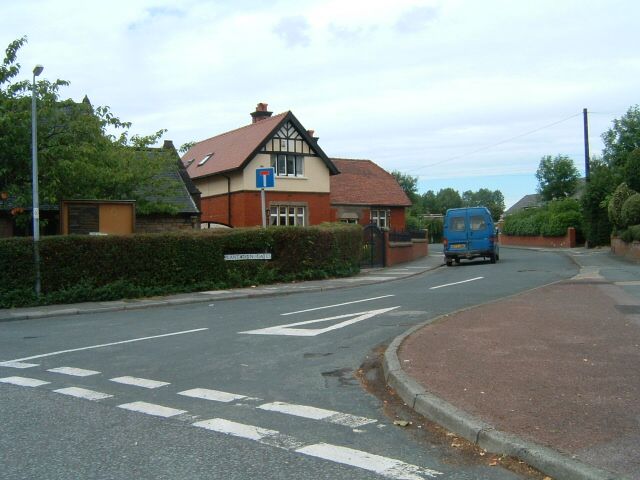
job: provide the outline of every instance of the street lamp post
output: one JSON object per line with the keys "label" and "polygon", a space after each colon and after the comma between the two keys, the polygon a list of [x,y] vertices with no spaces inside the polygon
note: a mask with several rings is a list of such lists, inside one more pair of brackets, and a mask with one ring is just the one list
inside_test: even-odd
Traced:
{"label": "street lamp post", "polygon": [[37,142],[37,128],[36,105],[36,77],[42,73],[44,67],[41,65],[36,65],[33,71],[32,94],[32,208],[33,230],[33,242],[35,270],[35,293],[38,298],[41,292],[40,265],[39,246],[38,244],[40,236],[39,227],[39,203],[38,180]]}

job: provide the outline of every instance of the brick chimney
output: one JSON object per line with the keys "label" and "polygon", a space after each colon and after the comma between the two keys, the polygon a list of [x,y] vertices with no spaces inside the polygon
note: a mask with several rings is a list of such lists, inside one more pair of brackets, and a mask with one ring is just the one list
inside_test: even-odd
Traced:
{"label": "brick chimney", "polygon": [[166,149],[171,149],[175,150],[175,147],[172,141],[173,140],[164,140],[163,147],[161,148]]}
{"label": "brick chimney", "polygon": [[315,136],[315,131],[313,130],[307,130],[308,135],[313,138],[316,142],[318,141],[319,137]]}
{"label": "brick chimney", "polygon": [[263,103],[258,103],[255,112],[251,112],[252,119],[252,123],[256,123],[267,118],[271,117],[272,112],[267,110],[269,104]]}

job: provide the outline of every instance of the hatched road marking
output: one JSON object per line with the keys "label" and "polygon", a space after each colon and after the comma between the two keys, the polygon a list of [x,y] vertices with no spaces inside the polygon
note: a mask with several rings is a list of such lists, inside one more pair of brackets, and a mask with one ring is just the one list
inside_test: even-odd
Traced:
{"label": "hatched road marking", "polygon": [[425,476],[433,478],[438,475],[442,475],[442,472],[423,468],[390,458],[372,454],[362,451],[344,447],[323,443],[311,445],[297,449],[296,452],[319,458],[363,469],[377,473],[388,478],[406,480],[423,480]]}
{"label": "hatched road marking", "polygon": [[99,374],[101,372],[96,371],[77,368],[69,367],[57,367],[59,368],[48,369],[49,372],[57,373],[74,376],[83,377],[95,375]]}
{"label": "hatched road marking", "polygon": [[[298,336],[314,336],[351,325],[378,315],[386,313],[395,309],[400,308],[399,306],[389,308],[341,315],[325,318],[275,326],[262,329],[238,332],[242,334],[271,335]],[[294,327],[323,322],[328,322],[342,319],[351,317],[356,317],[330,326],[325,328],[311,329],[291,328]]]}
{"label": "hatched road marking", "polygon": [[20,369],[32,368],[33,367],[39,366],[38,364],[28,363],[13,361],[9,361],[5,362],[0,362],[0,367],[6,367]]}
{"label": "hatched road marking", "polygon": [[299,405],[282,402],[271,402],[256,407],[262,410],[271,411],[316,420],[322,420],[327,422],[350,427],[355,428],[368,424],[377,422],[377,420],[343,413],[304,405]]}
{"label": "hatched road marking", "polygon": [[54,392],[66,395],[89,400],[94,401],[113,397],[113,395],[86,389],[77,387],[70,387],[61,389],[55,390]]}
{"label": "hatched road marking", "polygon": [[213,401],[228,403],[236,400],[247,399],[248,397],[244,395],[235,394],[216,390],[200,388],[194,388],[196,389],[185,390],[187,391],[178,392],[179,395]]}
{"label": "hatched road marking", "polygon": [[130,403],[118,405],[118,407],[127,410],[146,414],[166,418],[171,417],[186,413],[186,411],[172,408],[150,403],[139,401]]}
{"label": "hatched road marking", "polygon": [[45,381],[26,377],[13,376],[11,377],[0,378],[0,383],[5,383],[14,385],[19,386],[32,387],[36,387],[50,383]]}
{"label": "hatched road marking", "polygon": [[170,384],[169,382],[165,382],[153,380],[127,376],[112,378],[111,377],[110,381],[122,384],[141,387],[149,389],[153,389],[161,387]]}

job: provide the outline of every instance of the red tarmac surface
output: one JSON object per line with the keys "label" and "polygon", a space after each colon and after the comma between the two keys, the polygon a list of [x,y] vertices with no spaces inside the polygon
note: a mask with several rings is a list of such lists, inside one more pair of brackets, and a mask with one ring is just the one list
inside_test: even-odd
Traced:
{"label": "red tarmac surface", "polygon": [[524,439],[576,456],[580,461],[640,480],[640,310],[636,300],[611,283],[577,280],[554,284],[497,302],[452,314],[420,329],[407,338],[397,353],[403,370],[431,392],[502,431],[514,434]]}

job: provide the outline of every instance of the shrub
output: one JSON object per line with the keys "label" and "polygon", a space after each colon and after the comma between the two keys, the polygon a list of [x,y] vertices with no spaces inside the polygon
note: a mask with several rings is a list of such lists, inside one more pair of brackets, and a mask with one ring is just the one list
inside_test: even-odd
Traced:
{"label": "shrub", "polygon": [[442,242],[443,234],[443,218],[432,218],[427,220],[426,221],[424,227],[428,230],[429,240],[432,243],[438,243]]}
{"label": "shrub", "polygon": [[[358,271],[362,241],[361,226],[331,224],[315,227],[292,227],[236,229],[220,232],[211,231],[119,236],[66,236],[44,237],[40,242],[42,290],[43,294],[38,303],[32,293],[34,277],[32,241],[28,238],[0,239],[0,268],[5,273],[0,286],[0,307],[22,306],[39,303],[62,303],[135,297],[253,285],[274,282],[348,275]],[[224,261],[224,254],[271,252],[272,261]]]}
{"label": "shrub", "polygon": [[623,228],[628,225],[623,218],[622,211],[623,206],[627,199],[632,196],[635,192],[629,188],[627,184],[623,182],[615,189],[607,205],[608,216],[611,223],[615,228]]}
{"label": "shrub", "polygon": [[542,207],[523,210],[519,212],[506,216],[502,231],[505,235],[524,236],[565,236],[568,227],[575,227],[578,236],[581,235],[583,227],[583,219],[579,202],[573,199],[564,199],[551,201]]}
{"label": "shrub", "polygon": [[627,226],[640,224],[640,193],[635,193],[626,200],[622,206],[621,213],[621,217],[623,224],[623,226]]}

